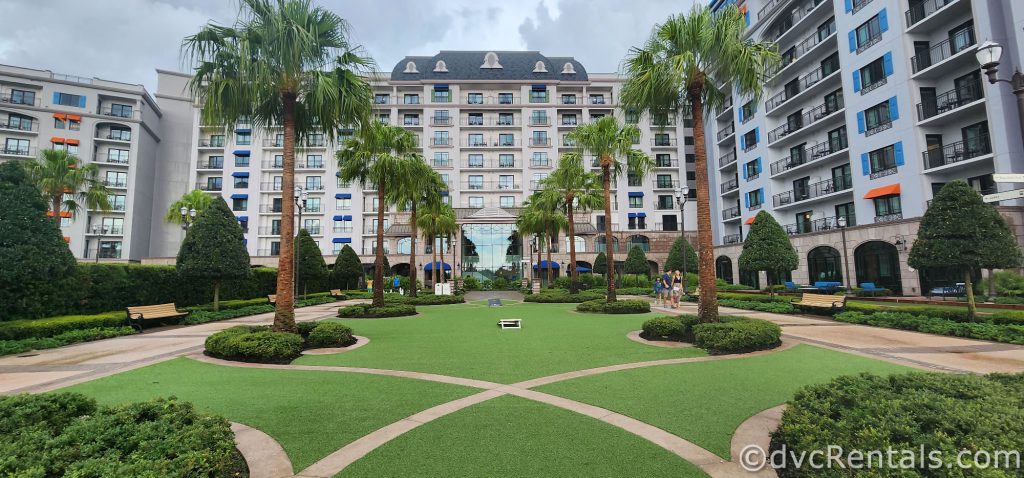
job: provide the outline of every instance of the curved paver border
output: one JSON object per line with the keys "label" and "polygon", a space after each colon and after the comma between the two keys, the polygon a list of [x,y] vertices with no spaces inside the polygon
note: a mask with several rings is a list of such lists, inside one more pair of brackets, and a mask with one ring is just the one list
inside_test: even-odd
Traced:
{"label": "curved paver border", "polygon": [[348,352],[359,348],[369,343],[370,339],[366,337],[355,335],[352,336],[358,340],[355,343],[347,347],[318,348],[303,350],[302,355],[328,355]]}
{"label": "curved paver border", "polygon": [[288,456],[281,445],[269,435],[255,428],[240,423],[232,422],[231,429],[235,436],[236,447],[245,459],[249,472],[249,478],[285,478],[293,476],[293,466]]}
{"label": "curved paver border", "polygon": [[627,338],[633,341],[646,345],[668,348],[686,348],[693,347],[693,344],[678,341],[666,340],[649,340],[645,339],[641,336],[642,330],[635,331],[632,331],[627,334]]}

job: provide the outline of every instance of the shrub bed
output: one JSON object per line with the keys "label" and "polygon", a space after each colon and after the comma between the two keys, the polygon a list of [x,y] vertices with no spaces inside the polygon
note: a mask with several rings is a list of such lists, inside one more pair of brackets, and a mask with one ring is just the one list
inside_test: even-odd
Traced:
{"label": "shrub bed", "polygon": [[57,393],[40,395],[21,395],[0,397],[0,447],[5,458],[0,464],[0,475],[25,477],[62,476],[95,477],[205,477],[218,478],[249,476],[243,457],[235,449],[234,436],[226,419],[198,414],[191,404],[171,398],[114,407],[99,407],[94,400],[81,394]]}
{"label": "shrub bed", "polygon": [[728,317],[717,323],[702,323],[693,325],[693,342],[695,346],[702,348],[714,355],[748,352],[773,348],[781,344],[781,329],[778,325],[764,320],[733,317]]}
{"label": "shrub bed", "polygon": [[[271,312],[275,311],[275,305],[268,303],[266,299],[263,299],[261,304],[255,305],[251,305],[239,308],[221,310],[216,312],[204,310],[200,310],[192,313],[184,319],[184,323],[190,325],[230,319],[240,317]],[[298,308],[335,302],[336,300],[328,295],[318,295],[318,296],[296,301],[295,307]]]}
{"label": "shrub bed", "polygon": [[338,347],[345,347],[353,344],[357,341],[353,336],[353,332],[351,328],[346,325],[335,322],[318,322],[310,331],[305,338],[307,348]]}
{"label": "shrub bed", "polygon": [[415,306],[407,304],[386,304],[381,307],[374,307],[370,304],[355,304],[339,309],[338,316],[342,318],[383,318],[390,317],[411,316],[416,314],[416,310]]}
{"label": "shrub bed", "polygon": [[0,322],[0,340],[18,340],[22,339],[50,337],[76,330],[118,327],[125,325],[126,312],[122,310],[93,315],[73,315],[54,317],[42,319],[32,319]]}
{"label": "shrub bed", "polygon": [[[964,450],[976,451],[1019,450],[1024,448],[1024,420],[1019,420],[1024,404],[1024,374],[987,376],[929,373],[913,373],[886,377],[867,374],[839,377],[827,383],[802,388],[789,403],[778,428],[772,435],[770,449],[773,453],[784,449],[787,456],[807,456],[813,451],[837,447],[847,453],[853,450],[914,450],[915,457],[922,446],[926,461],[934,456],[946,465],[957,465],[957,454]],[[954,467],[906,469],[896,473],[874,473],[870,476],[1019,476],[1021,470],[1003,465],[1003,469],[965,470]],[[822,470],[806,466],[792,467],[776,470],[782,478],[823,476]],[[830,476],[855,476],[857,472],[835,470]]]}
{"label": "shrub bed", "polygon": [[693,315],[679,315],[677,316],[667,316],[657,317],[645,321],[642,326],[641,337],[648,340],[670,340],[692,342],[692,326],[697,323],[697,317]]}
{"label": "shrub bed", "polygon": [[410,297],[397,294],[385,294],[385,303],[389,305],[394,304],[421,305],[438,305],[457,304],[466,302],[464,296],[460,294],[452,295],[444,295],[420,294],[416,297]]}
{"label": "shrub bed", "polygon": [[570,294],[568,291],[547,289],[538,294],[531,294],[524,297],[524,302],[549,303],[579,303],[592,300],[603,299],[605,296],[603,291],[581,291],[576,294]]}
{"label": "shrub bed", "polygon": [[205,351],[207,355],[223,359],[247,362],[272,363],[288,363],[301,355],[304,343],[303,339],[299,334],[271,331],[269,326],[235,326],[216,333],[208,337],[205,342]]}
{"label": "shrub bed", "polygon": [[616,293],[622,295],[654,296],[653,285],[649,288],[635,287],[630,287],[620,288],[616,289]]}
{"label": "shrub bed", "polygon": [[135,331],[131,327],[124,326],[120,327],[106,327],[70,330],[50,337],[34,337],[16,340],[6,340],[0,341],[0,355],[18,354],[33,350],[38,350],[55,348],[76,343],[91,341],[133,334]]}
{"label": "shrub bed", "polygon": [[752,301],[729,299],[719,299],[718,303],[720,306],[774,313],[789,314],[796,312],[795,307],[788,302]]}
{"label": "shrub bed", "polygon": [[787,295],[781,295],[777,294],[774,296],[767,294],[727,292],[719,292],[717,296],[719,300],[739,300],[751,302],[776,303],[790,303],[799,300],[799,296]]}
{"label": "shrub bed", "polygon": [[650,303],[643,300],[619,300],[609,303],[603,298],[591,300],[580,303],[575,309],[579,312],[611,314],[629,314],[646,313],[650,312]]}
{"label": "shrub bed", "polygon": [[[1024,345],[1024,324],[1016,324],[985,322],[960,322],[941,318],[918,315],[902,312],[878,312],[867,314],[856,311],[848,311],[834,315],[835,320],[851,323],[923,332],[933,334],[954,336]],[[1014,318],[1005,320],[1017,320]]]}

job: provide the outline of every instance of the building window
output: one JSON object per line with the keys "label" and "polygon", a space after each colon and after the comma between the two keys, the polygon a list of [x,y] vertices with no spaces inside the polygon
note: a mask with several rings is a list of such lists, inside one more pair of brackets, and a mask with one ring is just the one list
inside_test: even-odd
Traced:
{"label": "building window", "polygon": [[484,124],[484,119],[482,113],[468,113],[467,124],[473,126],[479,126]]}
{"label": "building window", "polygon": [[534,152],[531,161],[531,165],[535,167],[542,166],[549,166],[549,160],[547,152]]}
{"label": "building window", "polygon": [[574,94],[563,94],[561,97],[561,103],[563,104],[572,105],[577,104],[577,96]]}
{"label": "building window", "polygon": [[2,151],[6,154],[28,155],[30,150],[30,141],[26,139],[7,138],[5,141],[4,150]]}
{"label": "building window", "polygon": [[101,241],[99,255],[100,258],[109,258],[116,259],[121,257],[122,251],[122,241]]}
{"label": "building window", "polygon": [[468,207],[475,208],[483,208],[483,197],[477,196],[470,196],[468,199]]}
{"label": "building window", "polygon": [[86,100],[85,96],[64,93],[56,92],[54,94],[54,104],[64,106],[78,107],[83,108],[85,107]]}
{"label": "building window", "polygon": [[445,152],[435,152],[433,160],[433,167],[451,167],[449,153]]}
{"label": "building window", "polygon": [[878,59],[861,68],[859,71],[862,91],[865,89],[870,90],[875,84],[885,80],[884,63],[884,58],[878,58]]}
{"label": "building window", "polygon": [[759,167],[758,160],[748,161],[744,166],[745,172],[745,177],[747,181],[750,181],[758,178],[760,172]]}
{"label": "building window", "polygon": [[305,189],[309,191],[316,191],[323,190],[322,180],[321,176],[308,176],[305,180]]}
{"label": "building window", "polygon": [[856,226],[856,216],[854,207],[854,203],[851,202],[849,203],[840,204],[835,206],[835,213],[837,218],[842,217],[846,218],[847,227]]}
{"label": "building window", "polygon": [[691,136],[685,136],[684,139],[684,145],[691,146],[695,145],[694,144],[694,138]]}
{"label": "building window", "polygon": [[894,144],[886,147],[872,151],[868,153],[871,174],[896,168],[894,149]]}
{"label": "building window", "polygon": [[237,198],[232,200],[232,211],[243,211],[247,210],[248,206],[248,199],[239,199]]}
{"label": "building window", "polygon": [[657,198],[657,208],[661,210],[666,210],[674,208],[673,201],[673,195],[659,195]]}
{"label": "building window", "polygon": [[449,132],[447,131],[434,131],[433,145],[441,146],[445,146],[450,145]]}
{"label": "building window", "polygon": [[352,204],[352,198],[336,198],[336,210],[351,210]]}
{"label": "building window", "polygon": [[690,153],[685,155],[685,159],[686,163],[695,163],[695,154]]}
{"label": "building window", "polygon": [[235,167],[248,167],[250,164],[250,156],[234,156]]}
{"label": "building window", "polygon": [[756,209],[760,207],[761,203],[761,190],[756,190],[754,191],[750,191],[746,193],[747,199],[748,209]]}
{"label": "building window", "polygon": [[505,92],[498,94],[498,104],[514,104],[514,97],[512,93]]}
{"label": "building window", "polygon": [[[11,104],[34,105],[35,103],[35,92],[26,90],[10,89],[10,95],[6,98]],[[73,106],[77,106],[77,102],[76,104]]]}
{"label": "building window", "polygon": [[889,107],[890,104],[888,100],[871,107],[864,111],[865,121],[866,135],[869,136],[883,129],[885,129],[891,125],[891,117]]}
{"label": "building window", "polygon": [[545,90],[530,90],[530,103],[548,103],[548,92]]}
{"label": "building window", "polygon": [[858,27],[855,32],[856,45],[856,49],[858,53],[877,42],[880,38],[882,33],[880,26],[879,16],[876,15]]}
{"label": "building window", "polygon": [[406,104],[418,104],[420,103],[418,94],[404,94],[403,103]]}
{"label": "building window", "polygon": [[499,154],[498,161],[498,168],[510,168],[515,167],[514,155],[510,154]]}
{"label": "building window", "polygon": [[405,114],[403,118],[403,124],[406,126],[418,126],[420,123],[418,114]]}
{"label": "building window", "polygon": [[876,198],[873,199],[876,217],[883,217],[903,214],[902,213],[901,202],[900,195],[897,194],[893,195],[889,195]]}
{"label": "building window", "polygon": [[515,200],[514,196],[500,196],[500,207],[505,208],[510,208],[515,207]]}
{"label": "building window", "polygon": [[247,177],[235,177],[234,180],[234,187],[237,188],[248,188],[249,186],[249,178]]}
{"label": "building window", "polygon": [[109,115],[122,118],[131,118],[133,113],[133,109],[131,105],[117,104],[116,103],[111,105]]}
{"label": "building window", "polygon": [[629,207],[632,208],[643,208],[643,198],[642,196],[640,197],[633,196],[629,197]]}
{"label": "building window", "polygon": [[451,101],[450,91],[447,89],[435,89],[432,93],[432,101],[435,103],[450,103]]}
{"label": "building window", "polygon": [[498,188],[502,190],[509,190],[514,189],[514,175],[499,175],[499,181]]}
{"label": "building window", "polygon": [[468,178],[468,188],[472,190],[479,190],[483,189],[483,175],[470,175]]}
{"label": "building window", "polygon": [[390,101],[390,95],[388,94],[375,94],[374,103],[377,104],[388,104]]}
{"label": "building window", "polygon": [[474,134],[468,134],[468,146],[474,146],[478,147],[485,146],[485,142],[483,138],[483,134],[476,133]]}
{"label": "building window", "polygon": [[250,132],[236,132],[236,136],[235,141],[237,145],[250,145],[251,143],[252,136]]}
{"label": "building window", "polygon": [[756,147],[758,140],[758,135],[756,129],[745,133],[743,137],[744,151],[748,151]]}
{"label": "building window", "polygon": [[666,133],[655,133],[654,144],[656,146],[670,146],[671,142],[670,135]]}
{"label": "building window", "polygon": [[499,113],[497,125],[502,126],[509,126],[514,125],[514,117],[512,113]]}
{"label": "building window", "polygon": [[658,174],[656,177],[656,186],[661,189],[674,187],[674,182],[671,175],[667,174]]}
{"label": "building window", "polygon": [[467,103],[476,105],[483,104],[483,93],[469,93],[467,99]]}
{"label": "building window", "polygon": [[385,124],[389,124],[390,122],[390,114],[388,113],[381,113],[377,115],[377,121],[380,123]]}
{"label": "building window", "polygon": [[640,187],[642,184],[642,178],[638,175],[627,173],[627,185],[630,187]]}

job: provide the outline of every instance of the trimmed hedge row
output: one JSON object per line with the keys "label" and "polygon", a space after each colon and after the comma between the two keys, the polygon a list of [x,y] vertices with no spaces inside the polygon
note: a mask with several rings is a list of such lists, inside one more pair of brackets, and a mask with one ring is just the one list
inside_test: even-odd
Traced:
{"label": "trimmed hedge row", "polygon": [[[199,324],[271,312],[275,311],[275,305],[270,303],[263,299],[262,303],[258,305],[250,305],[238,308],[222,310],[216,312],[209,310],[200,310],[193,312],[185,318],[184,323],[190,325]],[[298,308],[335,302],[336,300],[328,295],[320,295],[296,301],[295,307]]]}
{"label": "trimmed hedge row", "polygon": [[51,337],[76,330],[117,327],[125,325],[126,311],[116,311],[93,315],[72,315],[39,319],[28,319],[4,322],[0,322],[0,340],[8,341],[35,338]]}
{"label": "trimmed hedge row", "polygon": [[538,294],[531,294],[524,296],[524,302],[547,303],[580,303],[593,300],[604,299],[605,295],[603,291],[582,291],[576,294],[570,294],[568,291],[547,289]]}
{"label": "trimmed hedge row", "polygon": [[[878,312],[906,313],[961,322],[969,322],[965,303],[962,307],[923,305],[909,305],[889,306],[882,303],[858,302],[847,303],[846,310],[860,312],[868,314]],[[1024,311],[1005,310],[989,314],[977,316],[977,321],[1008,323],[1024,323]]]}
{"label": "trimmed hedge row", "polygon": [[867,314],[855,311],[848,311],[834,315],[835,320],[851,323],[923,332],[927,333],[985,340],[1024,345],[1024,324],[1016,325],[999,324],[987,322],[960,322],[941,318],[924,316],[901,312],[878,312]]}
{"label": "trimmed hedge row", "polygon": [[789,302],[751,301],[731,299],[719,299],[718,303],[720,306],[759,311],[786,314],[796,313],[796,309]]}
{"label": "trimmed hedge row", "polygon": [[340,309],[338,313],[338,317],[345,318],[379,318],[409,316],[416,315],[416,310],[415,306],[407,304],[386,304],[381,307],[373,307],[372,304],[355,304]]}
{"label": "trimmed hedge row", "polygon": [[336,322],[316,322],[314,327],[310,328],[308,334],[301,335],[306,339],[307,348],[340,347],[345,347],[353,344],[357,341],[353,336],[353,330],[346,325]]}
{"label": "trimmed hedge row", "polygon": [[575,309],[579,312],[613,314],[629,314],[646,313],[650,312],[650,303],[643,300],[618,300],[614,302],[608,302],[603,298],[591,300],[580,303]]}
{"label": "trimmed hedge row", "polygon": [[781,344],[781,327],[768,321],[735,316],[720,316],[720,323],[701,323],[696,315],[684,314],[685,315],[656,317],[645,322],[642,327],[641,337],[650,340],[673,340],[685,342],[692,342],[695,346],[706,349],[711,354],[719,354],[742,353],[773,348]]}
{"label": "trimmed hedge row", "polygon": [[422,305],[443,305],[465,303],[464,295],[459,294],[455,295],[443,295],[423,294],[416,297],[412,297],[395,294],[385,294],[385,303],[389,305],[393,304]]}
{"label": "trimmed hedge row", "polygon": [[226,477],[249,476],[245,461],[235,447],[234,436],[227,419],[199,414],[190,403],[170,398],[113,407],[99,407],[94,399],[75,393],[47,394],[0,397],[0,447],[5,458],[0,466],[0,473],[6,476],[31,477],[57,476],[100,477]]}
{"label": "trimmed hedge row", "polygon": [[34,337],[17,340],[6,340],[0,341],[0,356],[4,355],[24,353],[28,351],[55,348],[82,342],[92,341],[132,334],[136,332],[130,327],[124,326],[122,327],[106,327],[72,330],[60,333],[51,337]]}
{"label": "trimmed hedge row", "polygon": [[[884,377],[868,374],[838,377],[830,382],[803,388],[790,400],[777,430],[771,434],[770,452],[785,452],[786,456],[807,456],[816,450],[840,449],[844,452],[875,450],[913,450],[915,455],[922,445],[925,461],[934,457],[947,465],[957,465],[957,456],[963,450],[995,452],[1024,449],[1024,420],[1020,419],[1024,403],[1024,374],[1008,375],[994,374],[985,376],[935,373],[911,373]],[[781,478],[832,476],[855,476],[862,473],[868,476],[1021,476],[1016,463],[984,469],[965,470],[955,467],[926,468],[930,462],[915,462],[918,467],[895,471],[878,468],[861,472],[835,469],[827,473],[809,466],[795,467],[790,459],[789,467],[776,470]]]}
{"label": "trimmed hedge row", "polygon": [[304,343],[302,336],[292,333],[271,331],[269,326],[247,326],[243,325],[229,328],[207,337],[205,344],[205,354],[227,360],[247,362],[272,363],[288,363],[301,355]]}

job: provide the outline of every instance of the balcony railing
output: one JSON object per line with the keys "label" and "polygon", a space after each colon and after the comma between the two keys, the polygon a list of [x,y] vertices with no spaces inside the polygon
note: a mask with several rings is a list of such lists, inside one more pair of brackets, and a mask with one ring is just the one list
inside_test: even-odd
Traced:
{"label": "balcony railing", "polygon": [[111,164],[116,164],[125,165],[129,164],[129,159],[120,155],[108,153],[107,155],[99,155],[97,159],[102,159],[103,162]]}
{"label": "balcony railing", "polygon": [[838,181],[830,179],[810,184],[805,188],[798,190],[787,191],[773,196],[773,203],[774,207],[779,207],[824,196],[852,188],[852,176],[838,176]]}
{"label": "balcony railing", "polygon": [[679,166],[678,160],[673,158],[666,159],[656,159],[654,167],[659,168],[675,168]]}
{"label": "balcony railing", "polygon": [[489,158],[487,159],[467,159],[463,164],[464,168],[503,169],[501,168],[516,168],[518,163],[513,159]]}
{"label": "balcony railing", "polygon": [[[262,213],[282,213],[282,206],[279,204],[261,204],[259,211]],[[278,234],[276,231],[274,234]]]}
{"label": "balcony railing", "polygon": [[530,146],[535,146],[546,147],[551,145],[551,139],[547,137],[540,138],[538,137],[530,137]]}
{"label": "balcony railing", "polygon": [[35,147],[19,147],[4,145],[0,145],[0,154],[6,155],[28,157],[34,157],[37,151]]}
{"label": "balcony railing", "polygon": [[468,117],[461,120],[460,124],[463,126],[517,126],[518,124],[514,117],[485,118],[481,117]]}
{"label": "balcony railing", "polygon": [[33,120],[28,120],[22,119],[12,123],[10,120],[5,119],[0,121],[0,129],[29,132],[34,132],[38,131],[38,122]]}
{"label": "balcony railing", "polygon": [[724,235],[722,239],[724,245],[737,244],[742,243],[742,234],[731,234],[729,235]]}
{"label": "balcony railing", "polygon": [[552,165],[551,161],[547,158],[543,159],[535,159],[531,158],[531,162],[530,163],[531,167],[551,167]]}
{"label": "balcony railing", "polygon": [[856,53],[859,54],[881,41],[882,33],[879,32],[865,41],[865,42],[857,46]]}
{"label": "balcony railing", "polygon": [[872,180],[888,176],[897,174],[899,168],[894,164],[883,165],[883,167],[870,173],[869,178]]}
{"label": "balcony railing", "polygon": [[927,100],[917,105],[918,116],[921,121],[959,108],[965,105],[983,98],[983,88],[980,80],[972,80],[962,86],[938,95],[933,99]]}
{"label": "balcony railing", "polygon": [[[792,235],[804,234],[829,231],[839,229],[839,216],[820,218],[800,223],[786,224],[784,228],[787,234]],[[855,216],[848,215],[845,216],[847,225],[855,225]]]}
{"label": "balcony railing", "polygon": [[264,182],[260,184],[260,191],[281,191],[283,187],[283,183],[277,182]]}
{"label": "balcony railing", "polygon": [[734,207],[723,210],[722,213],[723,220],[728,220],[736,218],[741,215],[740,206],[734,206]]}
{"label": "balcony railing", "polygon": [[766,15],[775,11],[783,4],[788,0],[770,0],[758,11],[758,15],[757,20],[759,21],[763,19]]}
{"label": "balcony railing", "polygon": [[657,147],[671,147],[677,145],[677,138],[653,138],[651,141],[652,146]]}
{"label": "balcony railing", "polygon": [[493,147],[515,147],[520,145],[519,141],[515,139],[499,139],[483,140],[485,139],[478,140],[468,139],[463,144],[464,147],[478,147],[482,148]]}
{"label": "balcony railing", "polygon": [[550,117],[546,116],[530,116],[530,120],[529,122],[530,126],[546,126],[550,125]]}
{"label": "balcony railing", "polygon": [[917,73],[949,58],[956,54],[962,52],[976,43],[975,33],[972,25],[951,34],[951,37],[931,47],[927,53],[923,55],[917,55],[911,58],[913,73]]}
{"label": "balcony railing", "polygon": [[7,90],[0,90],[0,103],[3,103],[19,105],[27,105],[39,107],[41,103],[38,95],[32,95],[32,99],[27,99],[22,95],[16,96],[13,91]]}
{"label": "balcony railing", "polygon": [[670,232],[675,231],[679,231],[679,227],[678,223],[655,223],[654,231],[666,231]]}
{"label": "balcony railing", "polygon": [[791,54],[783,54],[782,62],[777,65],[772,71],[769,71],[767,76],[771,78],[775,76],[790,64],[794,62],[826,39],[831,37],[836,31],[835,21],[833,20],[827,25],[825,30],[820,30],[813,33],[807,37],[794,47]]}
{"label": "balcony railing", "polygon": [[260,249],[258,250],[257,251],[257,256],[268,257],[278,256],[279,254],[279,249],[275,250],[271,249]]}
{"label": "balcony railing", "polygon": [[970,141],[960,141],[946,145],[941,148],[932,149],[923,152],[924,164],[924,169],[931,169],[972,159],[992,153],[991,145],[989,136],[986,134],[980,136],[978,139]]}
{"label": "balcony railing", "polygon": [[430,117],[430,124],[433,126],[449,126],[453,123],[451,117]]}
{"label": "balcony railing", "polygon": [[[716,112],[716,116],[721,115],[731,109],[733,105],[733,98],[731,95],[723,104],[720,109]],[[728,89],[725,91],[729,91]]]}
{"label": "balcony railing", "polygon": [[719,142],[723,140],[727,137],[735,133],[735,123],[730,123],[727,127],[718,132],[717,139]]}
{"label": "balcony railing", "polygon": [[886,118],[885,120],[877,124],[870,128],[866,129],[865,133],[865,137],[868,137],[883,131],[890,129],[892,126],[892,122],[891,118]]}
{"label": "balcony railing", "polygon": [[875,223],[880,223],[891,222],[901,220],[903,219],[902,211],[897,213],[894,213],[875,217],[874,220]]}
{"label": "balcony railing", "polygon": [[431,139],[431,146],[452,146],[452,139],[449,137],[435,137]]}
{"label": "balcony railing", "polygon": [[514,182],[500,181],[484,181],[478,182],[468,181],[462,183],[462,187],[467,190],[521,190],[521,185]]}
{"label": "balcony railing", "polygon": [[737,153],[735,149],[734,149],[722,156],[719,161],[720,167],[724,167],[728,165],[736,162],[737,158]]}
{"label": "balcony railing", "polygon": [[203,182],[199,183],[196,183],[195,188],[202,191],[222,191],[223,187],[222,183],[208,183]]}
{"label": "balcony railing", "polygon": [[197,164],[197,169],[214,170],[223,170],[223,161],[204,161]]}
{"label": "balcony railing", "polygon": [[843,134],[838,140],[830,141],[824,141],[815,145],[810,148],[804,148],[798,151],[794,152],[788,157],[770,164],[771,175],[775,175],[814,161],[848,148],[847,138]]}
{"label": "balcony railing", "polygon": [[680,180],[670,179],[658,179],[651,182],[654,189],[674,189],[678,188],[680,184]]}
{"label": "balcony railing", "polygon": [[721,193],[724,194],[731,191],[738,189],[739,185],[737,177],[733,177],[721,185]]}
{"label": "balcony railing", "polygon": [[835,102],[826,102],[801,115],[799,121],[793,122],[789,121],[769,132],[768,137],[768,142],[773,143],[822,119],[839,111],[844,108],[844,101],[842,96],[838,96]]}
{"label": "balcony railing", "polygon": [[204,139],[200,139],[198,145],[199,147],[222,148],[225,146],[225,142],[224,138],[212,139],[214,138],[208,138]]}
{"label": "balcony railing", "polygon": [[865,6],[869,4],[874,0],[853,0],[852,11],[851,9],[851,14],[855,14],[865,7]]}
{"label": "balcony railing", "polygon": [[913,6],[905,12],[906,19],[908,27],[912,26],[930,16],[940,9],[957,0],[925,0]]}
{"label": "balcony railing", "polygon": [[127,188],[127,180],[116,180],[104,179],[100,181],[104,186],[114,188]]}
{"label": "balcony railing", "polygon": [[108,116],[120,118],[133,119],[139,119],[139,111],[134,109],[130,109],[126,111],[122,109],[113,109],[109,107],[101,109],[100,114],[104,116]]}

